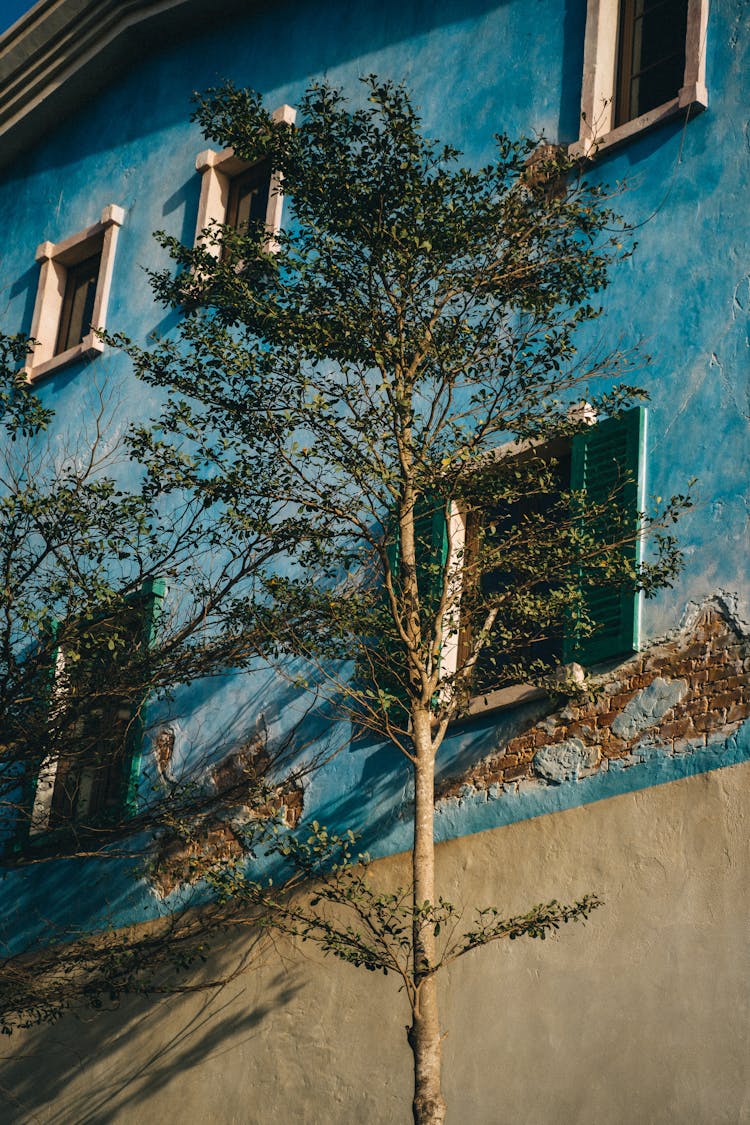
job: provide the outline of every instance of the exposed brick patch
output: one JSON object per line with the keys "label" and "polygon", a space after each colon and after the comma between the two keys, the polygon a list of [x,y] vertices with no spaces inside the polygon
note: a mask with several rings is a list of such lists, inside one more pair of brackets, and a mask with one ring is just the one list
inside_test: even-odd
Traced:
{"label": "exposed brick patch", "polygon": [[[589,694],[568,704],[508,742],[460,776],[446,780],[437,792],[438,801],[465,795],[467,791],[491,789],[525,777],[540,776],[533,763],[538,747],[550,748],[576,738],[599,764],[596,769],[606,769],[611,760],[632,758],[632,764],[639,760],[637,746],[645,741],[662,747],[666,753],[681,753],[701,747],[719,732],[727,737],[750,715],[750,637],[741,634],[720,609],[712,604],[703,610],[689,631],[629,660],[611,673],[592,681]],[[680,686],[681,699],[651,723],[645,702],[641,725],[635,730],[635,723],[616,723],[621,738],[612,729],[612,725],[630,704],[628,714],[638,710],[641,693],[647,702],[662,686],[654,681],[684,681],[687,690]]]}
{"label": "exposed brick patch", "polygon": [[162,898],[179,887],[191,885],[203,878],[210,869],[240,860],[245,853],[242,826],[253,820],[261,820],[280,815],[289,827],[295,827],[303,813],[303,789],[296,781],[275,785],[268,782],[272,764],[264,736],[259,736],[212,767],[206,780],[202,812],[188,816],[160,839],[151,869],[150,881],[155,892]]}

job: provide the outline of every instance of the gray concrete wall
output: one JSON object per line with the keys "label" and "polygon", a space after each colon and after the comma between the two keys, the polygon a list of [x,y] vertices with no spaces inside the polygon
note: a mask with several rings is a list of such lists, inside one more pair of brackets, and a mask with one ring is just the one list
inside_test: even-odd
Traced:
{"label": "gray concrete wall", "polygon": [[[442,891],[469,904],[494,902],[514,913],[549,897],[569,898],[597,890],[607,902],[584,927],[566,928],[554,941],[502,944],[471,955],[444,976],[445,1088],[453,1125],[667,1125],[732,1125],[750,1121],[750,964],[748,916],[750,853],[746,810],[750,793],[750,764],[745,763],[443,844],[439,851]],[[0,1120],[17,1122],[216,1123],[220,1125],[407,1123],[410,1119],[410,1061],[405,1039],[406,1006],[393,981],[281,946],[266,951],[262,963],[218,991],[127,1003],[111,1014],[82,1016],[5,1041]],[[225,968],[248,946],[242,930],[226,954]],[[379,876],[393,879],[404,858],[380,862]]]}

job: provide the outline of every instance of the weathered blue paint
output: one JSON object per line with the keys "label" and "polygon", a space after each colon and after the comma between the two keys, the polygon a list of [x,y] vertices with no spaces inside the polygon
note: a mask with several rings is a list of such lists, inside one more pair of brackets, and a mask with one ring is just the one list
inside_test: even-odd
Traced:
{"label": "weathered blue paint", "polygon": [[667,680],[658,676],[654,681],[630,700],[612,723],[612,731],[619,737],[629,740],[638,732],[652,726],[657,722],[686,695],[689,686],[685,680]]}
{"label": "weathered blue paint", "polygon": [[571,738],[560,743],[547,745],[540,748],[534,756],[533,763],[535,772],[548,781],[559,783],[570,780],[577,780],[596,765],[595,750],[591,747],[585,747],[579,738]]}
{"label": "weathered blue paint", "polygon": [[[563,144],[577,135],[586,0],[386,0],[382,5],[325,5],[300,0],[267,6],[195,36],[180,25],[171,45],[143,43],[142,55],[0,176],[0,212],[2,218],[0,330],[29,332],[37,281],[34,250],[43,239],[57,241],[96,221],[104,204],[118,203],[127,210],[118,248],[108,325],[141,341],[175,322],[154,304],[143,269],[167,264],[151,235],[156,228],[192,240],[200,185],[193,161],[205,142],[189,119],[191,93],[227,78],[262,89],[269,107],[295,102],[310,79],[326,77],[359,98],[358,76],[372,72],[408,82],[430,133],[457,145],[475,166],[492,155],[492,133],[541,134]],[[742,606],[748,596],[747,483],[749,402],[750,212],[745,202],[750,156],[747,81],[750,70],[749,3],[715,0],[710,13],[707,70],[711,107],[692,122],[673,121],[604,156],[586,173],[592,180],[626,186],[617,204],[640,244],[636,255],[619,268],[602,300],[603,314],[581,334],[581,347],[643,344],[653,361],[635,376],[651,393],[647,492],[668,497],[697,475],[699,504],[680,528],[688,563],[675,588],[644,607],[644,642],[677,627],[687,608],[720,591]],[[750,757],[749,726],[717,745],[673,757],[644,742],[638,762],[575,780],[563,770],[558,782],[465,796],[443,806],[437,822],[440,839],[490,828],[741,761]],[[374,855],[403,850],[410,845],[408,764],[386,746],[354,741],[307,781],[305,813],[333,826],[359,828]],[[160,903],[123,861],[115,871],[80,861],[5,876],[0,892],[14,907],[10,928],[21,943],[45,919],[81,925],[132,922],[174,906],[174,897]],[[195,686],[162,717],[177,730],[174,768],[217,759],[262,719],[274,739],[290,728],[310,702],[267,672]],[[94,410],[98,389],[116,395],[121,422],[148,412],[151,391],[135,383],[122,356],[111,353],[53,376],[39,386],[39,395],[58,411],[55,441]],[[445,774],[476,761],[544,710],[541,704],[462,725],[449,734],[440,763]],[[144,801],[157,783],[153,763],[145,762],[139,786]],[[307,729],[322,741],[328,732],[325,714],[312,714]]]}

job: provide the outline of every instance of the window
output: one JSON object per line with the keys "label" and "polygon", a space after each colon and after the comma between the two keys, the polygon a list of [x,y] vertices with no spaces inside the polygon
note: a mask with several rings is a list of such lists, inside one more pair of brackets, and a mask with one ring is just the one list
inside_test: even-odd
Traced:
{"label": "window", "polygon": [[93,318],[93,309],[101,262],[100,252],[67,269],[58,337],[55,348],[55,356],[81,343],[91,327]]}
{"label": "window", "polygon": [[44,242],[37,248],[36,259],[40,264],[40,275],[30,336],[37,342],[26,368],[27,379],[33,380],[83,358],[91,357],[103,351],[104,345],[91,329],[105,327],[118,231],[124,220],[124,210],[113,204],[104,209],[99,222],[59,243]]}
{"label": "window", "polygon": [[[604,420],[575,435],[570,444],[557,443],[544,448],[550,459],[551,480],[546,489],[510,504],[499,503],[467,518],[456,512],[451,531],[452,549],[459,561],[470,559],[481,521],[485,533],[501,542],[511,529],[522,527],[524,517],[551,514],[561,492],[583,492],[592,504],[604,504],[616,492],[619,516],[633,529],[643,502],[646,411],[640,406],[619,417]],[[568,617],[562,634],[547,635],[531,641],[513,658],[551,660],[592,665],[637,651],[639,639],[639,596],[633,588],[587,585],[582,577],[582,594],[587,615],[597,625],[593,634],[582,636],[573,617]],[[474,695],[495,694],[494,705],[515,701],[530,687],[505,688],[495,692],[505,661],[490,642],[478,661],[474,679]],[[470,652],[472,622],[462,606],[461,623],[457,637],[446,645],[442,660],[446,673],[459,668]],[[490,594],[509,579],[498,569],[485,574],[479,579],[481,593]],[[543,599],[554,595],[554,583],[537,585],[534,592]],[[638,541],[624,547],[634,565],[640,560]],[[445,521],[441,510],[432,517],[441,525]],[[447,537],[443,538],[443,559],[448,552]]]}
{"label": "window", "polygon": [[151,583],[146,591],[128,599],[122,612],[105,615],[93,622],[75,622],[72,627],[58,627],[59,642],[51,685],[48,727],[51,748],[34,775],[29,837],[32,842],[47,840],[54,831],[73,827],[78,831],[112,825],[133,809],[143,729],[142,714],[144,687],[148,680],[146,665],[156,606],[164,591],[161,583]]}
{"label": "window", "polygon": [[230,179],[225,223],[239,232],[244,232],[255,226],[259,227],[266,222],[271,182],[271,169],[267,161],[261,161],[244,172]]}
{"label": "window", "polygon": [[[201,237],[202,233],[213,222],[224,223],[242,232],[255,224],[265,231],[268,249],[273,249],[273,236],[279,231],[281,224],[282,202],[280,179],[265,160],[250,164],[236,157],[232,148],[219,152],[208,150],[201,152],[196,159],[196,168],[202,177],[201,189],[196,228],[196,243]],[[283,105],[272,113],[273,120],[293,124],[297,113],[291,106]],[[218,247],[211,250],[218,253]]]}
{"label": "window", "polygon": [[681,112],[698,112],[707,106],[708,98],[705,80],[705,56],[708,10],[708,0],[588,0],[581,106],[581,133],[578,141],[570,147],[573,156],[592,155]]}
{"label": "window", "polygon": [[671,99],[682,86],[685,64],[685,41],[687,22],[687,0],[621,0],[614,122],[616,126],[637,118]]}

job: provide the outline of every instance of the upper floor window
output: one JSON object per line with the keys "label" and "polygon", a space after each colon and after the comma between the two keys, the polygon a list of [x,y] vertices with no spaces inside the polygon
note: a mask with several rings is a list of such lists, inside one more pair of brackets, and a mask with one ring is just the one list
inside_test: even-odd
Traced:
{"label": "upper floor window", "polygon": [[687,0],[622,0],[620,16],[618,57],[618,78],[615,103],[615,125],[632,120],[666,102],[676,94],[683,84],[687,14]]}
{"label": "upper floor window", "polygon": [[78,360],[103,352],[104,344],[92,329],[105,327],[118,232],[124,220],[124,209],[112,204],[104,209],[99,222],[58,243],[44,242],[37,249],[36,258],[40,265],[39,280],[30,336],[37,342],[26,366],[27,378],[33,380]]}
{"label": "upper floor window", "polygon": [[55,356],[81,343],[92,326],[94,305],[101,264],[101,249],[98,252],[66,270],[65,287],[57,341],[55,348]]}
{"label": "upper floor window", "polygon": [[[256,227],[261,235],[265,237],[267,249],[273,249],[273,237],[281,227],[282,197],[280,180],[266,160],[249,163],[236,157],[233,149],[229,148],[218,152],[209,149],[201,152],[196,159],[196,168],[202,175],[201,189],[196,226],[196,243],[212,222],[227,225],[242,233]],[[297,113],[291,106],[283,105],[271,114],[274,120],[293,124]],[[219,247],[210,243],[207,247],[218,255]]]}
{"label": "upper floor window", "polygon": [[247,171],[230,178],[225,223],[239,232],[245,232],[255,227],[259,228],[266,223],[271,185],[271,170],[267,161],[262,161],[251,166]]}
{"label": "upper floor window", "polygon": [[682,111],[704,109],[708,101],[705,79],[705,64],[708,0],[588,0],[581,107],[581,131],[579,139],[572,147],[573,155],[590,155],[598,150],[618,143]]}

